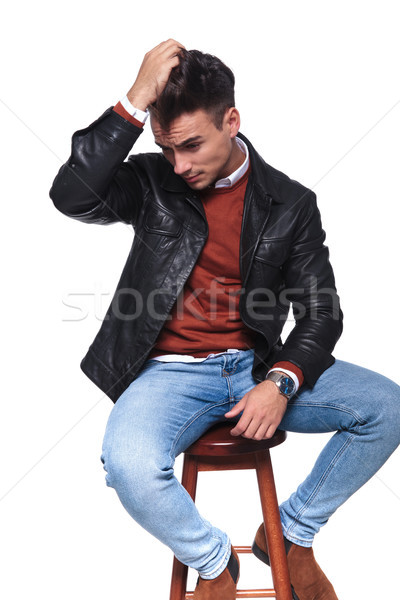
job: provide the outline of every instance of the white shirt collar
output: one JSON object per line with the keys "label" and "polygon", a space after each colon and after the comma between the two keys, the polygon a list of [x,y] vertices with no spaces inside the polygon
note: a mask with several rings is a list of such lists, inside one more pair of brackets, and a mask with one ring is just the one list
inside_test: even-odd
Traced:
{"label": "white shirt collar", "polygon": [[216,181],[214,188],[232,187],[244,174],[247,170],[249,165],[249,152],[247,146],[240,138],[236,137],[235,140],[240,149],[245,153],[245,157],[244,161],[241,166],[232,173],[232,174],[225,178]]}

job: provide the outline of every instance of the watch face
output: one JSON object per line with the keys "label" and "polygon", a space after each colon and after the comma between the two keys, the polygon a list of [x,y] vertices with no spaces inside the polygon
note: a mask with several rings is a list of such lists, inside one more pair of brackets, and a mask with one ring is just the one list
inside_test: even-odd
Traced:
{"label": "watch face", "polygon": [[294,391],[295,387],[294,383],[292,379],[288,377],[282,377],[282,378],[279,383],[280,383],[280,389],[283,394],[287,395],[291,395]]}

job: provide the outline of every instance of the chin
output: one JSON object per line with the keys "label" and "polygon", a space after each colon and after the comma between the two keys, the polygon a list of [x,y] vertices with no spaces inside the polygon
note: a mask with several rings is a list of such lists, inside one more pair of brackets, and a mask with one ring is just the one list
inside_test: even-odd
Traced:
{"label": "chin", "polygon": [[194,182],[190,187],[193,189],[200,191],[204,190],[210,187],[214,187],[215,182],[218,179],[212,178],[209,179],[202,179],[202,180],[198,182]]}
{"label": "chin", "polygon": [[211,185],[212,184],[202,181],[198,181],[200,182],[187,183],[190,188],[194,190],[201,191],[205,189]]}

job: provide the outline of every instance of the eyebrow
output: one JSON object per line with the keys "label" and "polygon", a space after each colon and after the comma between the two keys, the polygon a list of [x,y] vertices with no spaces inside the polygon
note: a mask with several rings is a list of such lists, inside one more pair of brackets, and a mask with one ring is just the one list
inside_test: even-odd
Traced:
{"label": "eyebrow", "polygon": [[[194,136],[185,140],[176,146],[176,148],[181,148],[194,142],[199,141],[202,139],[202,136],[198,135],[199,136]],[[156,145],[163,149],[170,148],[167,146],[165,146],[155,140]]]}

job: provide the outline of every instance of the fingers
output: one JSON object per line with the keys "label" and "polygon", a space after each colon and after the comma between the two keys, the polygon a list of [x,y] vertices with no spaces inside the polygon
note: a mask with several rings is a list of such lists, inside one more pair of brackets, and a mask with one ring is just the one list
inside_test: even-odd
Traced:
{"label": "fingers", "polygon": [[271,438],[282,419],[287,407],[287,400],[282,396],[274,385],[269,382],[262,382],[249,391],[245,395],[232,410],[224,415],[228,418],[236,417],[242,412],[239,420],[230,433],[234,436],[242,436],[246,438],[258,440]]}
{"label": "fingers", "polygon": [[171,69],[179,64],[179,55],[184,46],[172,38],[161,43],[151,50],[147,52],[144,59],[143,63],[154,63],[155,66],[161,66],[166,63]]}
{"label": "fingers", "polygon": [[230,433],[234,436],[242,436],[248,439],[253,439],[258,441],[272,438],[277,428],[277,424],[271,424],[268,422],[261,422],[257,419],[252,418],[244,414]]}
{"label": "fingers", "polygon": [[231,430],[231,434],[235,436],[239,436],[240,435],[249,439],[256,439],[261,440],[265,434],[269,426],[269,423],[265,424],[249,412],[244,411],[243,415],[239,420],[235,427]]}
{"label": "fingers", "polygon": [[272,438],[276,431],[278,426],[276,425],[271,425],[267,430],[262,439],[270,439]]}
{"label": "fingers", "polygon": [[144,110],[155,101],[166,85],[172,69],[179,65],[179,55],[184,46],[175,40],[169,39],[159,44],[145,54],[143,61],[136,79],[133,85],[127,95],[130,102],[137,108]]}
{"label": "fingers", "polygon": [[242,411],[243,413],[237,424],[235,426],[230,432],[232,436],[237,436],[241,435],[247,438],[252,438],[259,428],[260,426],[260,420],[255,418],[254,406],[250,405],[253,403],[248,404],[249,394],[245,394],[242,399],[238,402],[232,410],[225,414],[225,417],[230,418],[238,416]]}
{"label": "fingers", "polygon": [[184,45],[177,41],[171,38],[169,39],[164,41],[160,43],[154,48],[147,53],[158,50],[164,51],[162,50],[166,49],[173,47],[176,47],[180,49],[185,49]]}
{"label": "fingers", "polygon": [[225,417],[229,419],[230,418],[235,417],[243,411],[245,407],[246,403],[245,399],[243,397],[229,412],[225,413]]}
{"label": "fingers", "polygon": [[257,440],[268,439],[272,437],[280,421],[280,417],[273,416],[271,411],[260,410],[258,406],[251,401],[248,397],[244,397],[232,410],[225,414],[225,417],[230,418],[237,416],[241,412],[243,413],[235,426],[231,431],[231,435],[236,436],[242,436],[249,439],[253,439]]}
{"label": "fingers", "polygon": [[236,436],[242,436],[250,438],[253,432],[253,427],[250,426],[252,420],[250,416],[244,413],[236,425],[231,431],[231,435]]}

